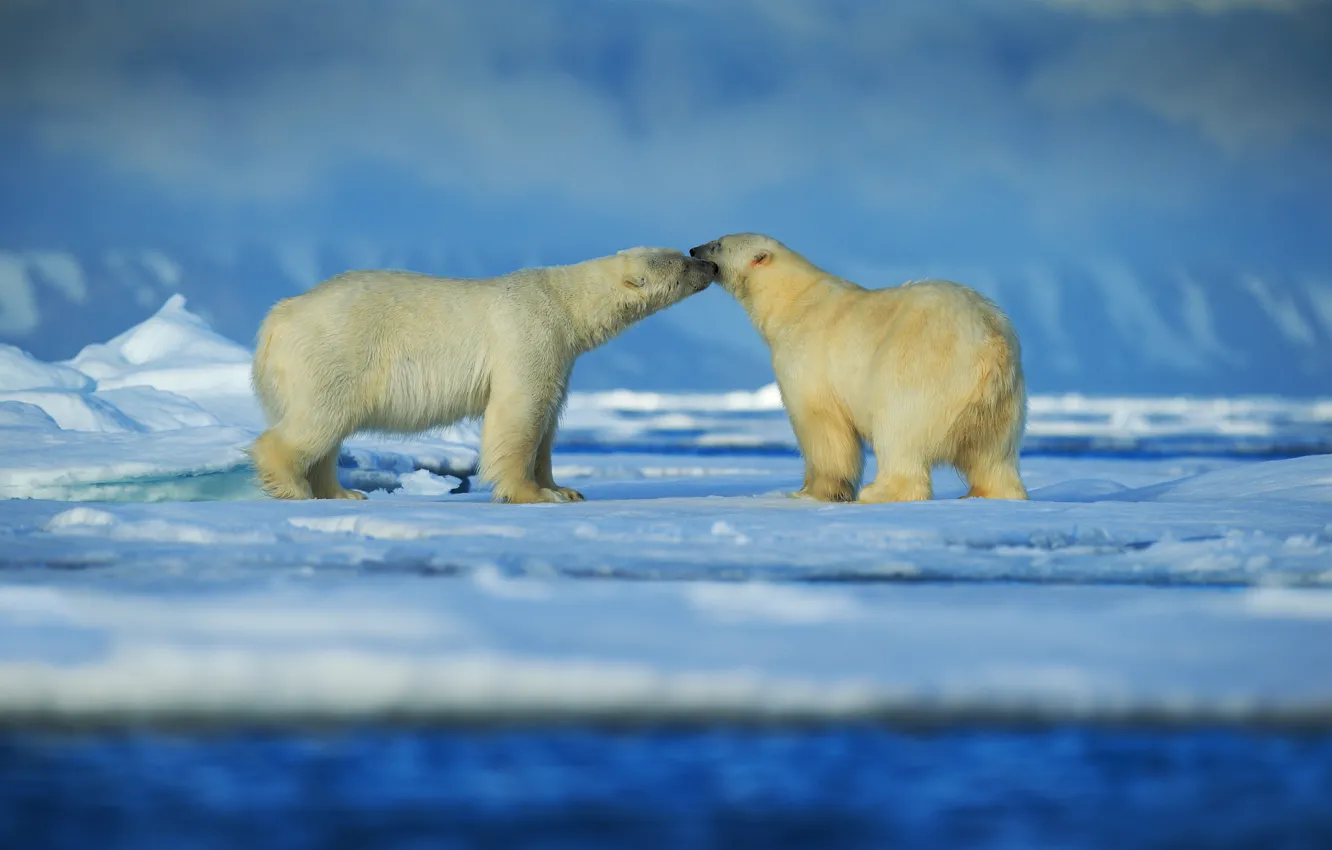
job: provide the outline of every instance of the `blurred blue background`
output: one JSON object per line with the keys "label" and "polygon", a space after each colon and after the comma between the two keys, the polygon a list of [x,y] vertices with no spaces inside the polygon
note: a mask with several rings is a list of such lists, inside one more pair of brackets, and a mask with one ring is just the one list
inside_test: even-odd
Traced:
{"label": "blurred blue background", "polygon": [[[394,266],[453,276],[496,275],[524,265],[572,262],[640,243],[688,247],[733,231],[767,231],[830,270],[875,287],[931,275],[955,278],[992,295],[1016,320],[1033,392],[1332,394],[1332,8],[1294,0],[918,0],[902,3],[778,0],[552,0],[540,3],[391,0],[180,2],[176,0],[0,1],[0,338],[47,359],[66,357],[147,317],[175,290],[222,332],[247,344],[269,305],[345,268]],[[736,306],[716,288],[652,319],[579,363],[575,385],[585,388],[708,389],[757,386],[771,379],[765,349]]]}

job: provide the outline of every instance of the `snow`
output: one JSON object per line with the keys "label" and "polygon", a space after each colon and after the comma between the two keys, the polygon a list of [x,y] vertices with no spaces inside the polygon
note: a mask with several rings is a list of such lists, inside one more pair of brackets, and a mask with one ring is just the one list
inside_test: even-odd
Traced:
{"label": "snow", "polygon": [[15,346],[0,344],[0,372],[4,377],[3,388],[7,391],[16,391],[38,389],[61,389],[82,391],[90,389],[94,382],[89,376],[73,368],[40,361]]}
{"label": "snow", "polygon": [[248,393],[251,351],[212,332],[201,319],[186,310],[183,296],[173,294],[154,317],[105,343],[87,346],[66,364],[98,380],[100,387],[106,389],[130,386],[150,386],[169,391],[193,392],[208,395]]}
{"label": "snow", "polygon": [[617,719],[1064,719],[1332,723],[1332,453],[1332,402],[1318,400],[1036,397],[1023,471],[1033,498],[1025,504],[957,499],[966,487],[946,470],[935,475],[936,500],[903,505],[829,505],[791,498],[802,474],[776,387],[706,396],[616,391],[572,396],[555,476],[588,495],[584,504],[497,506],[475,482],[476,425],[411,438],[355,437],[340,458],[340,478],[371,493],[367,502],[273,502],[256,491],[243,450],[262,424],[244,378],[250,353],[214,333],[174,297],[150,320],[60,366],[0,350],[0,597],[0,722],[251,721],[544,718]]}
{"label": "snow", "polygon": [[[12,401],[0,401],[0,427],[8,430],[19,429],[59,430],[59,425],[40,407],[28,403]],[[9,440],[17,440],[19,435],[8,433]]]}
{"label": "snow", "polygon": [[111,432],[136,431],[140,429],[137,423],[108,401],[95,395],[65,391],[26,390],[13,392],[0,392],[0,402],[17,403],[40,409],[55,422],[58,427],[67,431]]}
{"label": "snow", "polygon": [[1276,605],[1266,589],[1237,594],[1209,590],[1168,598],[1144,588],[903,585],[843,587],[674,582],[562,582],[502,578],[483,570],[470,579],[374,581],[268,588],[261,592],[155,595],[45,587],[0,587],[0,713],[10,717],[70,722],[183,719],[196,722],[250,720],[589,718],[646,719],[904,718],[942,722],[959,718],[1057,717],[1111,720],[1325,722],[1332,684],[1317,672],[1332,663],[1326,600],[1304,601],[1314,592],[1286,590]]}

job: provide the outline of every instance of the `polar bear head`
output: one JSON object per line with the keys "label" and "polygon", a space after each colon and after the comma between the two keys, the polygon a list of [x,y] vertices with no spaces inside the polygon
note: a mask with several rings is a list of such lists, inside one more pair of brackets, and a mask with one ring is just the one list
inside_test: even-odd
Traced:
{"label": "polar bear head", "polygon": [[666,306],[704,289],[718,276],[719,270],[717,264],[705,258],[690,257],[673,248],[638,247],[621,251],[616,255],[624,260],[624,283],[629,291],[655,304],[658,308]]}
{"label": "polar bear head", "polygon": [[580,347],[586,350],[601,344],[637,321],[708,287],[719,273],[718,265],[710,260],[690,257],[673,248],[637,247],[623,250],[614,255],[580,264],[586,273],[567,278],[573,285],[565,297],[575,301],[573,331]]}
{"label": "polar bear head", "polygon": [[808,266],[808,262],[777,240],[762,234],[740,233],[728,235],[690,250],[691,257],[714,261],[719,268],[717,280],[725,289],[743,303],[747,302],[751,294],[758,289],[767,286],[779,285],[786,272]]}

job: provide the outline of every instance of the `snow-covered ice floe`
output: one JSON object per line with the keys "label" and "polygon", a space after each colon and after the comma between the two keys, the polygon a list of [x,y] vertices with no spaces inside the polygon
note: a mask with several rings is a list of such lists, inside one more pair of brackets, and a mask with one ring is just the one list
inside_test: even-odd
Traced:
{"label": "snow-covered ice floe", "polygon": [[[82,507],[42,500],[4,502],[0,541],[0,569],[97,568],[98,577],[142,583],[202,558],[213,568],[262,580],[282,575],[454,574],[493,567],[524,577],[851,582],[991,581],[1068,584],[1120,583],[1170,585],[1332,587],[1332,455],[1256,463],[1196,462],[1182,468],[1173,463],[1034,459],[1026,464],[1034,500],[1024,503],[946,499],[902,505],[827,505],[786,497],[801,482],[798,460],[758,459],[748,472],[707,464],[669,476],[624,474],[617,456],[579,456],[566,479],[588,495],[588,503],[530,507],[491,504],[487,491],[455,496],[448,480],[424,471],[407,474],[395,493],[373,493],[368,503],[251,501],[222,506],[210,502],[122,503]],[[939,496],[959,496],[963,486],[940,475]],[[629,463],[648,464],[652,458],[629,456]],[[611,460],[602,475],[597,462]]]}
{"label": "snow-covered ice floe", "polygon": [[[957,500],[966,488],[948,472],[936,475],[936,500],[902,505],[829,505],[788,498],[802,477],[776,389],[715,395],[574,394],[555,476],[590,499],[567,505],[493,505],[484,489],[460,493],[477,460],[474,427],[408,440],[357,438],[347,443],[339,471],[347,484],[372,491],[367,502],[272,502],[254,491],[243,449],[262,425],[247,383],[249,351],[214,334],[176,298],[145,323],[62,364],[43,363],[14,348],[0,348],[0,497],[0,578],[0,722],[487,720],[513,718],[732,720],[883,718],[937,723],[969,719],[1078,719],[1332,724],[1332,455],[1283,456],[1282,446],[1327,446],[1328,402],[1034,398],[1032,438],[1070,440],[1023,458],[1031,502]],[[1079,451],[1123,439],[1127,455]]]}
{"label": "snow-covered ice floe", "polygon": [[[709,458],[678,475],[624,475],[618,464],[670,463],[672,457],[591,455],[564,458],[589,502],[568,505],[496,506],[482,493],[451,495],[430,472],[411,472],[400,489],[363,502],[94,504],[27,500],[5,502],[0,549],[0,722],[35,723],[544,720],[869,719],[910,722],[1077,719],[1114,721],[1275,723],[1332,726],[1332,456],[1258,462],[1034,459],[1027,469],[1036,499],[1023,504],[951,499],[897,506],[819,505],[781,495],[800,480],[798,460],[760,457],[739,473]],[[940,479],[940,495],[956,495],[962,486]]]}

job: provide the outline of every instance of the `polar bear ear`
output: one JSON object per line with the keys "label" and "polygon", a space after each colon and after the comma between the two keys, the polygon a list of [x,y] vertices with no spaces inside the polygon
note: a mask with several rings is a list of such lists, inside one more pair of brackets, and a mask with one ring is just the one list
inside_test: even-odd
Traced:
{"label": "polar bear ear", "polygon": [[646,275],[641,275],[637,277],[631,276],[626,277],[623,282],[627,286],[634,289],[643,289],[647,284],[647,279]]}
{"label": "polar bear ear", "polygon": [[755,253],[751,261],[751,266],[759,266],[768,263],[771,259],[771,253],[766,250],[762,250]]}

